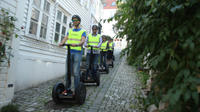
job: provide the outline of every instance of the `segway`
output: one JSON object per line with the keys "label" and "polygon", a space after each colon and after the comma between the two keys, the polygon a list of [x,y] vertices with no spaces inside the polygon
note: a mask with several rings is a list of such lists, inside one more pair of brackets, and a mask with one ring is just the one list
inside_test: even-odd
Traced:
{"label": "segway", "polygon": [[110,65],[109,63],[109,67],[113,67],[112,68],[114,67],[113,59]]}
{"label": "segway", "polygon": [[[109,72],[109,67],[105,68],[107,67],[101,67],[99,64],[98,67],[97,67],[99,72],[102,74],[106,73],[107,75]],[[106,56],[105,58],[107,58]],[[102,50],[102,52],[103,52],[103,51]]]}
{"label": "segway", "polygon": [[[75,88],[75,93],[74,95],[70,93],[63,94],[63,93],[65,90],[65,85],[63,83],[59,82],[55,85],[54,86],[52,92],[52,96],[53,100],[56,104],[63,103],[77,103],[81,105],[82,104],[85,102],[86,94],[86,88],[82,82],[79,82],[79,84],[77,88]],[[70,57],[71,59],[70,46],[72,45],[68,44],[64,44],[63,46],[67,46],[68,48],[68,55],[67,60],[68,60],[67,64],[68,70],[67,68],[68,78],[67,76],[68,80],[71,80],[71,71],[70,66],[71,62]]]}
{"label": "segway", "polygon": [[96,74],[97,75],[93,76],[92,71],[94,66],[93,62],[94,60],[93,56],[94,58],[93,51],[93,46],[88,45],[90,46],[87,47],[91,47],[90,59],[89,66],[88,75],[93,77],[90,78],[92,79],[88,79],[88,77],[86,75],[86,71],[82,71],[81,74],[81,81],[84,83],[96,83],[97,86],[101,85],[100,84],[100,75],[98,71],[98,69]]}
{"label": "segway", "polygon": [[109,56],[110,54],[112,58],[111,59],[111,64],[108,64],[108,66],[113,68],[114,66],[114,58],[113,51],[110,51],[110,52]]}

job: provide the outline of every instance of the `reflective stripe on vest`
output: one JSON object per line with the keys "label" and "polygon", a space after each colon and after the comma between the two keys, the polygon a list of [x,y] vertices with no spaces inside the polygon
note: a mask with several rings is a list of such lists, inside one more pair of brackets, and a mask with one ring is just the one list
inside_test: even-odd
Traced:
{"label": "reflective stripe on vest", "polygon": [[104,42],[101,44],[101,50],[103,51],[107,51],[107,49],[106,49],[108,41]]}
{"label": "reflective stripe on vest", "polygon": [[109,50],[112,50],[113,42],[112,42],[110,43],[109,44]]}
{"label": "reflective stripe on vest", "polygon": [[[100,38],[100,35],[98,33],[96,36],[92,36],[92,34],[89,34],[88,39],[88,45],[98,46],[96,45],[98,45],[100,41],[99,42]],[[94,50],[98,50],[100,48],[93,48]],[[87,48],[90,49],[92,48]]]}
{"label": "reflective stripe on vest", "polygon": [[[82,34],[86,31],[81,29],[80,31],[74,31],[71,29],[70,28],[67,42],[69,44],[79,44],[81,41]],[[81,51],[82,50],[82,46],[79,46],[75,47],[70,47],[71,49]]]}

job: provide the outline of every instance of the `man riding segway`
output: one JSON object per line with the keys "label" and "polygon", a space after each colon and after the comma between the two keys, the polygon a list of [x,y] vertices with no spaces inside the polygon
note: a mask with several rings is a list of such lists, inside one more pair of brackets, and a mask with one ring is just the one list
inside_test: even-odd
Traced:
{"label": "man riding segway", "polygon": [[114,62],[113,64],[114,58],[114,53],[113,55],[114,49],[114,43],[112,38],[110,38],[108,42],[109,46],[109,48],[107,54],[107,60],[108,66],[110,66],[114,67]]}
{"label": "man riding segway", "polygon": [[107,63],[107,52],[109,48],[108,41],[107,42],[106,37],[104,34],[102,37],[103,41],[101,45],[101,46],[100,50],[101,48],[100,55],[100,64],[99,71],[102,72],[106,72],[108,74],[109,73],[109,69]]}
{"label": "man riding segway", "polygon": [[[82,59],[82,45],[84,44],[86,36],[86,31],[80,28],[80,26],[81,18],[77,15],[73,15],[72,18],[72,20],[74,28],[70,29],[67,33],[67,35],[62,41],[59,45],[60,46],[67,45],[68,51],[66,62],[66,83],[65,87],[62,83],[57,83],[54,87],[52,93],[53,101],[57,103],[68,101],[72,101],[75,99],[76,102],[80,104],[83,104],[85,100],[86,94],[86,89],[82,82],[80,82],[80,63]],[[74,86],[75,92],[71,90],[71,74],[74,73]],[[67,42],[67,44],[64,43]]]}
{"label": "man riding segway", "polygon": [[100,78],[99,74],[97,70],[97,66],[98,62],[99,54],[100,53],[99,49],[102,43],[102,39],[100,35],[101,34],[97,34],[98,28],[98,26],[97,25],[93,25],[92,28],[92,33],[88,35],[87,39],[86,37],[85,45],[87,48],[86,64],[87,66],[86,65],[87,69],[86,67],[86,73],[82,73],[83,78],[83,82],[94,83],[96,82],[98,87],[100,82]]}

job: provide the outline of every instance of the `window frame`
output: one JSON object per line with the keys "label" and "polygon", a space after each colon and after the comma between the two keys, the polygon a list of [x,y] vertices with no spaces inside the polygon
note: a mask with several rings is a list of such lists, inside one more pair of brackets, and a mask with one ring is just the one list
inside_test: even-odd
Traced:
{"label": "window frame", "polygon": [[[34,0],[30,0],[30,4],[28,8],[28,12],[27,19],[28,17],[26,25],[25,34],[26,36],[34,39],[39,40],[46,42],[48,42],[49,39],[48,36],[49,38],[49,34],[50,28],[48,27],[52,25],[50,25],[52,19],[51,15],[53,6],[52,4],[54,3],[50,0],[46,0],[49,4],[49,10],[48,14],[44,9],[44,6],[45,0],[40,0],[41,4],[40,2],[40,6],[39,8],[35,6],[34,7],[33,1],[34,3]],[[31,20],[32,14],[32,12],[33,8],[34,8],[39,11],[39,16],[38,20],[37,25],[36,35],[29,33],[32,19]],[[48,19],[48,21],[46,25],[46,37],[44,38],[40,37],[41,30],[42,24],[43,15],[46,15]]]}
{"label": "window frame", "polygon": [[[68,29],[69,31],[69,26],[71,14],[70,14],[60,7],[59,6],[56,10],[55,20],[54,24],[55,24],[53,29],[53,33],[52,44],[58,44],[62,41],[62,37],[60,36],[64,36],[62,34],[63,27],[64,25],[66,29],[65,30],[64,38],[67,34]],[[55,42],[56,27],[57,22],[58,23],[60,24],[60,28],[59,33],[58,42]],[[61,21],[58,21],[57,19],[58,11],[60,11],[62,15],[61,16]],[[64,17],[67,17],[66,21],[67,21],[65,25],[64,21],[63,23]]]}

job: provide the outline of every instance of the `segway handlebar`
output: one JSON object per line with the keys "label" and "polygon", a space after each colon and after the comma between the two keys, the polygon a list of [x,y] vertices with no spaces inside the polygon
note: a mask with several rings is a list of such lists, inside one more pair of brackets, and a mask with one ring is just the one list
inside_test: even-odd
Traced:
{"label": "segway handlebar", "polygon": [[87,47],[93,47],[93,48],[97,46],[95,45],[87,45]]}
{"label": "segway handlebar", "polygon": [[[72,44],[64,44],[61,46],[72,46]],[[77,44],[74,46],[82,46],[78,44]]]}

